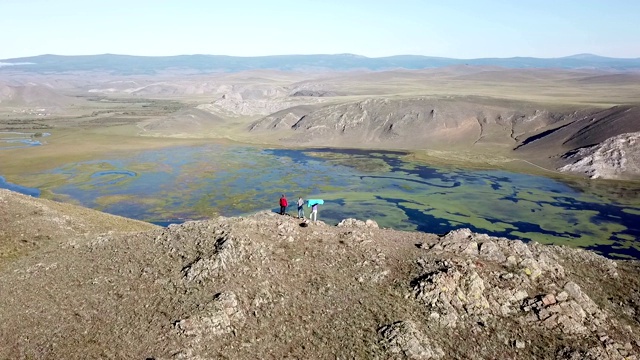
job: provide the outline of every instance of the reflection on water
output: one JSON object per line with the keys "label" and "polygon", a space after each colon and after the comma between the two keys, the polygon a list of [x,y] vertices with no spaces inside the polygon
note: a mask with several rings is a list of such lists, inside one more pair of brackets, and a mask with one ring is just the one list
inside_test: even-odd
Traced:
{"label": "reflection on water", "polygon": [[403,152],[324,149],[303,150],[276,149],[264,150],[250,147],[209,145],[198,147],[175,148],[142,152],[127,158],[109,159],[68,165],[54,170],[49,174],[64,180],[46,188],[56,194],[69,197],[86,206],[121,215],[165,225],[190,219],[208,218],[216,215],[235,216],[265,209],[277,210],[279,196],[283,193],[293,200],[300,196],[307,198],[323,198],[326,202],[320,207],[319,218],[329,223],[336,223],[344,218],[374,219],[383,227],[441,233],[462,227],[496,236],[591,248],[612,257],[640,257],[640,230],[639,185],[620,182],[614,194],[597,187],[603,182],[563,182],[549,178],[494,170],[473,170],[430,166],[403,161]]}

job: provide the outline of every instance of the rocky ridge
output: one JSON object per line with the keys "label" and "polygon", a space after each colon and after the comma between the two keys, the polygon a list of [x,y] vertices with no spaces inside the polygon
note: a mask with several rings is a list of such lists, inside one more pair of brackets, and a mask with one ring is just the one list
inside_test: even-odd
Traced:
{"label": "rocky ridge", "polygon": [[[10,262],[0,275],[0,358],[153,358],[157,359],[262,358],[323,358],[474,359],[497,358],[542,359],[636,359],[640,353],[640,296],[639,263],[609,260],[589,251],[491,237],[462,229],[443,235],[379,229],[375,221],[343,220],[337,227],[318,222],[304,227],[293,217],[264,212],[242,218],[219,218],[133,233],[71,234],[52,240],[54,246]],[[7,206],[22,195],[5,196]],[[40,199],[27,198],[35,206]]]}
{"label": "rocky ridge", "polygon": [[403,148],[436,147],[440,145],[471,146],[477,144],[496,144],[514,148],[521,137],[576,115],[559,114],[542,109],[513,107],[484,104],[476,99],[453,99],[421,97],[417,98],[375,98],[316,108],[308,107],[306,114],[299,109],[290,114],[297,116],[297,121],[293,122],[291,116],[268,116],[249,125],[249,131],[268,130],[289,130],[282,134],[284,142],[291,141],[310,145],[327,146],[353,146],[353,144],[367,144],[367,146],[391,146]]}

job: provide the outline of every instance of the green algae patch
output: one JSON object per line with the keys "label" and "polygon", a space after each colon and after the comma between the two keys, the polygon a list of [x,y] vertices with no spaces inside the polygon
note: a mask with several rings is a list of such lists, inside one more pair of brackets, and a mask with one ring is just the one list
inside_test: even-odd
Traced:
{"label": "green algae patch", "polygon": [[330,185],[321,185],[317,188],[323,193],[334,193],[342,190],[341,187]]}
{"label": "green algae patch", "polygon": [[621,240],[625,241],[635,241],[637,240],[635,236],[630,235],[622,233],[616,233],[615,236]]}
{"label": "green algae patch", "polygon": [[[240,194],[236,194],[227,197],[217,202],[216,205],[221,208],[231,208],[239,210],[237,211],[245,212],[253,208],[254,204],[251,201],[257,197],[257,192],[254,190],[249,190]],[[293,202],[293,198],[289,201]]]}
{"label": "green algae patch", "polygon": [[[599,251],[634,252],[637,246],[633,245],[640,227],[640,213],[636,204],[640,203],[632,184],[617,188],[616,194],[608,196],[600,184],[564,182],[551,178],[484,169],[474,170],[446,165],[427,165],[397,152],[317,149],[313,151],[212,145],[174,148],[135,153],[115,159],[104,159],[66,165],[28,178],[28,183],[43,189],[43,195],[76,202],[109,212],[138,219],[163,223],[204,218],[218,215],[235,216],[265,209],[277,210],[280,194],[286,194],[291,204],[287,212],[295,216],[297,197],[325,199],[325,204],[319,207],[319,219],[334,224],[345,218],[374,219],[380,226],[403,230],[415,230],[440,234],[463,227],[495,236],[558,244],[595,248]],[[624,193],[624,202],[616,197]],[[307,217],[310,209],[304,206]]]}
{"label": "green algae patch", "polygon": [[319,159],[324,159],[330,164],[349,167],[365,173],[376,172],[386,172],[390,171],[390,167],[383,159],[370,157],[376,155],[376,153],[372,153],[367,156],[356,156],[348,154],[339,153],[323,152],[306,151],[305,154]]}
{"label": "green algae patch", "polygon": [[95,198],[95,203],[101,207],[107,207],[115,204],[122,203],[131,203],[140,204],[148,206],[153,206],[164,205],[164,201],[160,199],[154,198],[145,198],[133,195],[106,195]]}
{"label": "green algae patch", "polygon": [[44,198],[55,201],[62,202],[81,206],[85,205],[77,199],[69,195],[65,194],[53,193],[49,193],[52,195]]}
{"label": "green algae patch", "polygon": [[617,259],[636,260],[637,260],[636,258],[627,254],[615,252],[616,251],[613,251],[608,254],[608,255]]}
{"label": "green algae patch", "polygon": [[171,172],[172,168],[166,164],[162,163],[154,163],[148,162],[146,163],[137,163],[131,164],[127,166],[127,170],[129,170],[137,173],[138,172]]}
{"label": "green algae patch", "polygon": [[61,174],[39,173],[35,174],[30,174],[23,176],[18,176],[12,181],[28,187],[38,188],[44,191],[64,185],[68,180],[68,176]]}
{"label": "green algae patch", "polygon": [[640,216],[640,209],[628,208],[624,208],[622,211],[626,213]]}

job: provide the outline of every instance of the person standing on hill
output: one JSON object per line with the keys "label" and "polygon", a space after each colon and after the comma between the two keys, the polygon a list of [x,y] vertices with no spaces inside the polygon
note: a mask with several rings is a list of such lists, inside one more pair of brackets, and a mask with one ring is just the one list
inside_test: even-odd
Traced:
{"label": "person standing on hill", "polygon": [[301,196],[298,200],[297,202],[298,210],[298,218],[304,218],[304,201]]}
{"label": "person standing on hill", "polygon": [[288,203],[286,198],[284,194],[282,194],[279,204],[280,204],[280,214],[283,215],[285,214]]}
{"label": "person standing on hill", "polygon": [[318,204],[316,203],[315,202],[312,206],[311,214],[310,217],[311,221],[316,222],[317,220]]}

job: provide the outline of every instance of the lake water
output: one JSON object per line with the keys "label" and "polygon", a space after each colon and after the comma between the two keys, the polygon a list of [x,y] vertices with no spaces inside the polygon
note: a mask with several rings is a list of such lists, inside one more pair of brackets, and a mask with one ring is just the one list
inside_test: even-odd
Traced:
{"label": "lake water", "polygon": [[38,133],[24,132],[4,131],[0,131],[0,150],[23,148],[42,145],[42,142],[37,139],[43,137],[50,136],[50,133]]}
{"label": "lake water", "polygon": [[[52,170],[45,174],[34,174],[37,188],[53,192],[55,199],[70,201],[111,213],[164,225],[192,219],[202,219],[218,215],[235,216],[266,209],[277,210],[279,196],[285,193],[293,205],[298,197],[324,199],[326,203],[319,208],[319,219],[334,224],[344,218],[375,219],[380,226],[406,230],[416,230],[440,234],[463,227],[496,236],[590,248],[608,256],[640,258],[640,189],[634,185],[621,185],[603,190],[595,182],[585,182],[591,189],[582,184],[570,184],[549,178],[494,170],[473,170],[450,167],[437,167],[405,161],[402,152],[329,149],[300,150],[266,149],[243,146],[208,145],[197,147],[182,147],[142,152],[125,157],[111,158],[69,165]],[[297,214],[296,208],[291,206],[288,213]]]}

